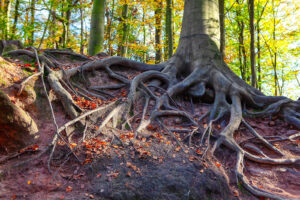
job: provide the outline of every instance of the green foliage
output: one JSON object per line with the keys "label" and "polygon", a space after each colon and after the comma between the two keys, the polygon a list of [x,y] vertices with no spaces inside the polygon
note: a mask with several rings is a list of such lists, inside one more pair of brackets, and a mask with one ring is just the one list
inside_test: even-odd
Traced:
{"label": "green foliage", "polygon": [[[19,39],[27,46],[32,45],[37,47],[41,44],[41,48],[63,48],[70,47],[76,52],[87,53],[88,42],[90,30],[90,20],[93,2],[89,0],[35,0],[33,9],[33,0],[3,0],[0,11],[0,39]],[[300,34],[299,29],[300,7],[296,1],[288,0],[283,1],[277,0],[255,0],[255,29],[256,63],[259,85],[263,92],[270,95],[286,95],[295,99],[300,92],[299,56],[300,48]],[[149,63],[155,63],[155,9],[162,3],[162,43],[160,47],[164,55],[164,61],[168,58],[168,52],[166,36],[166,0],[107,0],[105,14],[104,45],[104,51],[111,55],[120,55],[120,51],[126,47],[126,56],[132,59]],[[226,55],[225,60],[234,72],[241,77],[243,72],[245,81],[250,82],[250,41],[248,5],[246,0],[225,0]],[[184,6],[184,0],[173,0],[173,25],[174,49],[176,49],[179,40]],[[128,15],[124,18],[123,12],[125,3],[128,5]],[[238,37],[243,30],[243,46]],[[125,41],[122,41],[124,34],[126,34]],[[125,23],[127,28],[123,29]],[[34,18],[31,17],[34,12]]]}

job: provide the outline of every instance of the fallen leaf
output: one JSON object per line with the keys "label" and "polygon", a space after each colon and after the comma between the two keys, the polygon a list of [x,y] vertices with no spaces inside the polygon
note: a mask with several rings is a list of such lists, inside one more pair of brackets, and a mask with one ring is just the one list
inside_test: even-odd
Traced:
{"label": "fallen leaf", "polygon": [[159,158],[159,163],[162,163],[164,158],[165,157],[161,156]]}
{"label": "fallen leaf", "polygon": [[14,200],[16,199],[16,194],[12,194],[14,195],[9,199]]}
{"label": "fallen leaf", "polygon": [[175,148],[176,153],[177,152],[182,148],[179,146]]}
{"label": "fallen leaf", "polygon": [[102,176],[101,172],[100,174],[99,172],[96,177],[99,178]]}
{"label": "fallen leaf", "polygon": [[90,194],[89,197],[90,199],[94,199],[94,195]]}
{"label": "fallen leaf", "polygon": [[28,183],[27,184],[29,185],[33,182],[30,180],[26,182]]}
{"label": "fallen leaf", "polygon": [[264,189],[264,187],[260,185],[259,184],[258,188],[263,189]]}
{"label": "fallen leaf", "polygon": [[235,197],[238,197],[239,196],[239,192],[235,190],[233,193]]}
{"label": "fallen leaf", "polygon": [[189,156],[189,161],[193,162],[195,159],[195,157],[193,156]]}
{"label": "fallen leaf", "polygon": [[77,144],[75,143],[70,143],[70,147],[73,148],[77,146]]}
{"label": "fallen leaf", "polygon": [[199,150],[200,149],[196,150],[196,154],[200,155],[204,154]]}
{"label": "fallen leaf", "polygon": [[203,173],[205,171],[202,169],[201,168],[200,173]]}
{"label": "fallen leaf", "polygon": [[71,192],[72,191],[72,187],[71,186],[67,186],[66,191],[67,192]]}
{"label": "fallen leaf", "polygon": [[218,162],[216,162],[216,166],[219,167],[222,165]]}
{"label": "fallen leaf", "polygon": [[132,172],[130,171],[128,171],[126,175],[126,176],[131,177],[132,176]]}

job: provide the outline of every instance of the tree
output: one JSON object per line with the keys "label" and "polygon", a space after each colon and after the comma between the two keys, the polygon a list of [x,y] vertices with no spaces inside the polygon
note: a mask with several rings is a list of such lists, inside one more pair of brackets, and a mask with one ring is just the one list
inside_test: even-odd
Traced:
{"label": "tree", "polygon": [[249,23],[251,39],[250,45],[251,59],[251,84],[253,87],[257,87],[256,67],[255,56],[255,34],[254,17],[254,0],[249,0],[248,4],[249,18],[250,18]]}
{"label": "tree", "polygon": [[90,32],[89,47],[88,51],[89,55],[94,55],[97,53],[98,53],[103,50],[104,34],[105,14],[105,0],[95,0],[93,4],[93,7],[91,21]]}
{"label": "tree", "polygon": [[172,57],[173,53],[173,25],[172,27],[173,21],[173,4],[172,0],[166,0],[167,5],[166,8],[166,34],[167,52],[167,58],[168,58]]}
{"label": "tree", "polygon": [[155,0],[155,17],[154,15],[155,21],[155,51],[156,49],[155,57],[155,61],[156,63],[160,63],[162,60],[162,49],[161,45],[162,27],[162,0]]}
{"label": "tree", "polygon": [[[86,63],[81,66],[62,71],[54,71],[47,67],[49,84],[60,100],[67,114],[74,119],[71,123],[79,121],[91,113],[80,114],[81,110],[76,105],[70,94],[60,83],[64,78],[68,79],[78,74],[84,77],[84,72],[98,69],[105,70],[109,77],[118,80],[122,84],[106,85],[92,87],[88,86],[82,90],[88,95],[97,96],[89,90],[97,90],[109,96],[105,89],[111,89],[128,88],[129,92],[126,99],[119,100],[99,108],[97,117],[103,119],[99,128],[101,132],[112,128],[106,125],[112,120],[111,126],[115,131],[116,127],[121,130],[130,125],[130,120],[134,118],[136,111],[141,116],[139,125],[135,130],[135,135],[142,134],[146,127],[152,123],[157,123],[169,133],[171,129],[165,125],[162,118],[173,116],[183,118],[182,123],[186,123],[195,128],[188,136],[191,145],[193,136],[201,133],[201,145],[205,147],[204,156],[208,150],[213,155],[216,150],[222,144],[234,151],[237,156],[235,171],[238,183],[242,185],[254,195],[277,199],[281,198],[251,184],[244,175],[245,159],[261,164],[278,165],[300,163],[300,158],[291,158],[260,135],[245,119],[243,114],[258,117],[272,116],[279,114],[285,120],[300,129],[300,101],[293,101],[285,97],[267,96],[248,84],[231,71],[223,59],[219,49],[220,45],[219,10],[218,0],[186,0],[185,2],[182,26],[178,48],[173,56],[166,62],[153,65],[138,62],[122,57],[111,57]],[[233,136],[235,131],[239,128],[242,123],[249,130],[261,144],[282,157],[278,158],[270,158],[257,148],[255,154],[245,150],[242,145],[237,143]],[[195,99],[212,104],[210,110],[200,118],[185,110],[178,103],[182,97]],[[216,138],[215,142],[210,146],[210,139],[215,123],[229,115],[229,120]],[[133,69],[141,72],[131,80],[113,70],[112,66],[117,66],[126,69]],[[47,65],[52,65],[46,57],[40,56],[41,61]],[[203,127],[200,122],[207,117],[207,127]],[[21,51],[32,57],[36,57],[31,51]],[[136,103],[143,101],[143,107]],[[298,137],[296,133],[288,138]],[[65,130],[66,126],[56,132]],[[21,52],[12,51],[11,54]],[[73,55],[82,58],[82,55]]]}
{"label": "tree", "polygon": [[14,14],[14,20],[12,30],[11,40],[12,38],[13,40],[16,32],[16,28],[18,20],[20,14],[19,13],[19,7],[20,1],[18,0],[16,0]]}
{"label": "tree", "polygon": [[225,22],[224,5],[224,0],[219,0],[219,13],[220,29],[220,51],[222,55],[222,56],[224,60],[225,54]]}
{"label": "tree", "polygon": [[7,39],[8,39],[8,37],[10,29],[10,21],[9,19],[11,7],[11,0],[2,0],[0,3],[0,15],[1,13],[0,20],[1,26],[2,38]]}
{"label": "tree", "polygon": [[128,46],[127,45],[128,34],[129,30],[128,19],[128,0],[125,0],[122,10],[122,18],[120,19],[122,26],[122,35],[121,42],[119,48],[119,53],[118,55],[122,56],[122,57],[127,55]]}

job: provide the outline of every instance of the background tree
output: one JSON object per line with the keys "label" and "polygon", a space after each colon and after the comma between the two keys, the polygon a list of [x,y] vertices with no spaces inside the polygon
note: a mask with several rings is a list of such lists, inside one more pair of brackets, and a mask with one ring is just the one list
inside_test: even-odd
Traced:
{"label": "background tree", "polygon": [[93,6],[91,21],[90,31],[89,50],[89,55],[94,55],[97,53],[98,53],[103,50],[104,34],[105,13],[105,0],[95,0]]}
{"label": "background tree", "polygon": [[249,0],[248,3],[249,20],[250,34],[251,38],[250,45],[250,52],[251,70],[251,84],[253,87],[257,87],[256,67],[255,56],[256,58],[255,49],[255,34],[254,17],[254,0]]}
{"label": "background tree", "polygon": [[173,1],[171,0],[166,0],[166,32],[165,30],[166,34],[167,54],[166,53],[168,59],[169,58],[173,55]]}

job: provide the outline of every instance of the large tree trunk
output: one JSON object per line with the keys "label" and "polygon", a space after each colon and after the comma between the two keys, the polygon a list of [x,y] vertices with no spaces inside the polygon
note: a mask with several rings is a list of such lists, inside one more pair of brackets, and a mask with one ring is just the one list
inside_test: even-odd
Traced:
{"label": "large tree trunk", "polygon": [[104,33],[105,13],[105,0],[95,0],[93,6],[91,21],[90,32],[89,48],[88,53],[90,55],[94,55],[102,51],[104,39]]}

